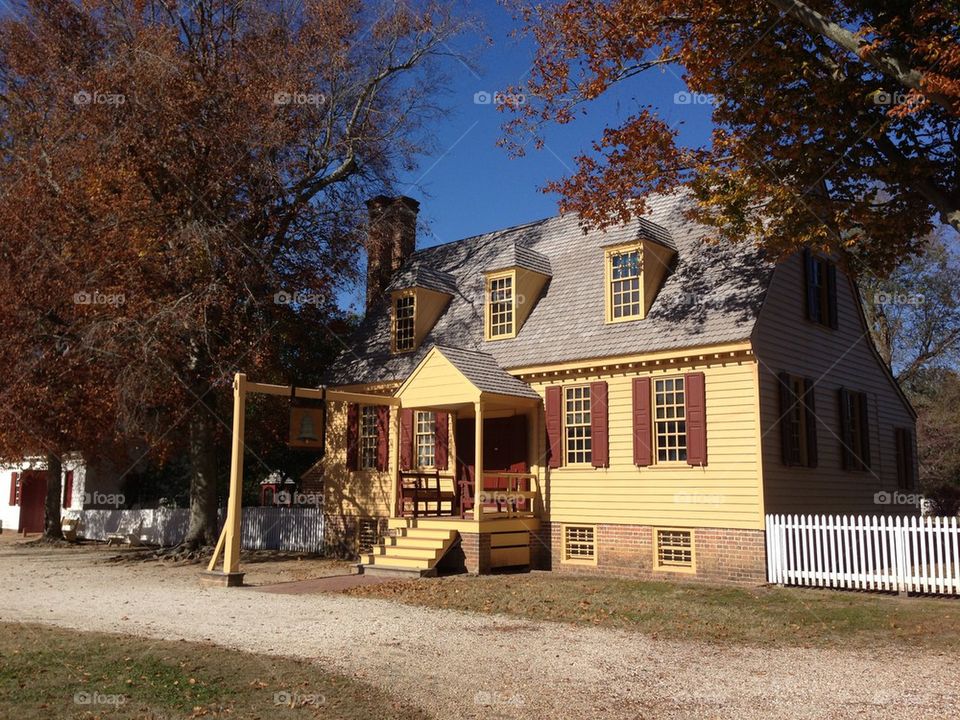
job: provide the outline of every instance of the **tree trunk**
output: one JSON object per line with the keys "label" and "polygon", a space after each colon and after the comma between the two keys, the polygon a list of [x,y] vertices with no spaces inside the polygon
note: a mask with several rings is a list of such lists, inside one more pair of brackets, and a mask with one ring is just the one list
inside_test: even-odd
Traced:
{"label": "tree trunk", "polygon": [[183,544],[190,550],[195,550],[203,546],[216,544],[217,536],[217,481],[216,474],[217,462],[214,435],[213,417],[205,407],[198,407],[197,413],[190,423],[189,442],[189,453],[191,469],[190,498],[190,522],[187,534]]}
{"label": "tree trunk", "polygon": [[62,539],[61,518],[62,470],[61,459],[56,455],[51,453],[46,456],[46,489],[43,538],[48,539]]}

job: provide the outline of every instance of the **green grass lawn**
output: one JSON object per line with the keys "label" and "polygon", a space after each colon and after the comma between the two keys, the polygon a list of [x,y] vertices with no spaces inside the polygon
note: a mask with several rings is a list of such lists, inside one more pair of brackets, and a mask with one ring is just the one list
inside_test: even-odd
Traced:
{"label": "green grass lawn", "polygon": [[712,586],[700,584],[565,576],[549,573],[471,577],[457,576],[436,579],[392,582],[350,589],[352,595],[378,598],[431,607],[513,615],[529,619],[555,621],[633,630],[657,637],[770,647],[807,646],[861,647],[905,646],[956,652],[960,647],[960,601],[953,598],[904,598],[874,594],[793,588]]}
{"label": "green grass lawn", "polygon": [[315,664],[233,651],[207,644],[149,640],[125,636],[71,631],[35,625],[0,623],[0,717],[20,720],[117,719],[178,720],[182,718],[340,718],[355,720],[371,718],[396,718],[406,720],[428,716],[399,703],[373,687],[324,670]]}

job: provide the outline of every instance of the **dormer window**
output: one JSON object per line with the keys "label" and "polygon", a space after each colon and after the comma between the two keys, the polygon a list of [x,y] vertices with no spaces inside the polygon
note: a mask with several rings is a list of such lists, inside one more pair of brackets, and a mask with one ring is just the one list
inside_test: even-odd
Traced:
{"label": "dormer window", "polygon": [[609,255],[610,271],[610,281],[611,315],[613,320],[636,318],[642,317],[641,287],[640,254],[640,248],[636,248],[620,252],[614,252]]}
{"label": "dormer window", "polygon": [[494,275],[487,278],[487,339],[498,339],[514,337],[515,333],[515,296],[514,292],[515,276],[513,272],[503,274]]}
{"label": "dormer window", "polygon": [[536,304],[551,275],[550,262],[547,257],[525,246],[513,244],[502,251],[488,266],[485,271],[484,335],[487,341],[505,340],[516,337]]}
{"label": "dormer window", "polygon": [[606,322],[617,322],[644,318],[645,311],[642,266],[643,246],[639,243],[608,248],[605,253],[606,295]]}
{"label": "dormer window", "polygon": [[613,323],[645,319],[667,275],[675,254],[673,249],[659,243],[648,240],[636,240],[631,242],[612,245],[604,248],[605,256],[605,322]]}
{"label": "dormer window", "polygon": [[393,345],[395,352],[407,352],[415,349],[415,327],[416,299],[414,294],[403,294],[395,297],[394,302]]}

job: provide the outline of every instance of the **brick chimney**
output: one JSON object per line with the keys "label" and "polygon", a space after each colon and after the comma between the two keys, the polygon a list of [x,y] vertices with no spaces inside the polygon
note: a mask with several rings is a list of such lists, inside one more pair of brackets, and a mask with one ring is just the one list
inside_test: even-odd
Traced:
{"label": "brick chimney", "polygon": [[378,196],[367,201],[369,216],[369,224],[367,244],[367,259],[366,308],[367,312],[381,298],[393,275],[413,252],[416,246],[416,223],[419,206],[419,202],[409,197],[403,196],[394,197]]}

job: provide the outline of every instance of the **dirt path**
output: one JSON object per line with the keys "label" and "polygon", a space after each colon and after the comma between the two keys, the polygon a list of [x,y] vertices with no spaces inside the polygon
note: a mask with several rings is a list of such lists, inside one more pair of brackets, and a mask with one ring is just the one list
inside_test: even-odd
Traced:
{"label": "dirt path", "polygon": [[192,568],[163,572],[153,566],[104,564],[105,554],[91,551],[35,550],[0,544],[0,619],[169,639],[206,640],[234,648],[312,660],[384,688],[444,718],[860,718],[960,718],[960,657],[944,654],[921,655],[909,649],[871,653],[810,649],[774,650],[730,648],[659,640],[636,634],[434,610],[329,594],[289,596],[244,589],[200,588]]}

